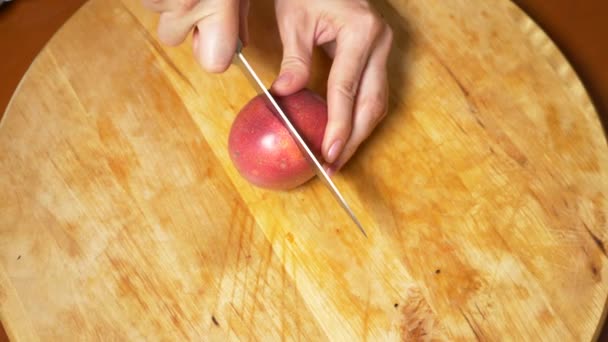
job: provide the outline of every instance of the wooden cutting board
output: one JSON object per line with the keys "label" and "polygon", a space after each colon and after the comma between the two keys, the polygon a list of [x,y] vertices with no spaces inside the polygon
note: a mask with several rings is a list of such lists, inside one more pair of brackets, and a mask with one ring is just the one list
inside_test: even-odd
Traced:
{"label": "wooden cutting board", "polygon": [[[593,340],[604,320],[608,286],[608,147],[597,114],[577,77],[548,37],[510,1],[376,1],[377,7],[394,28],[396,39],[390,62],[391,106],[388,117],[335,180],[367,228],[369,239],[363,238],[318,179],[290,192],[272,192],[253,187],[238,175],[227,154],[227,137],[234,115],[256,92],[236,67],[219,76],[203,73],[192,57],[189,41],[176,49],[163,46],[155,39],[156,16],[142,8],[139,0],[90,0],[64,26],[37,57],[16,92],[0,125],[0,318],[13,340],[304,340],[308,341],[407,340]],[[270,1],[252,1],[250,59],[268,85],[278,72],[281,50]],[[323,94],[330,61],[317,54],[311,87]]]}

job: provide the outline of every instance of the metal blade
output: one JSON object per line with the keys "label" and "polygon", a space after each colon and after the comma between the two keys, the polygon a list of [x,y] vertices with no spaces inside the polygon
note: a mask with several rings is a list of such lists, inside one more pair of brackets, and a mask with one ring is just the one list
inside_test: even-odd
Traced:
{"label": "metal blade", "polygon": [[257,88],[263,92],[274,108],[280,117],[298,146],[304,155],[313,167],[317,176],[321,179],[351,218],[365,237],[367,237],[365,230],[348,204],[334,183],[323,168],[321,164],[314,154],[307,145],[278,104],[259,78],[245,57],[242,52],[242,46],[240,42],[239,43],[236,54],[237,59],[245,70],[250,80]]}

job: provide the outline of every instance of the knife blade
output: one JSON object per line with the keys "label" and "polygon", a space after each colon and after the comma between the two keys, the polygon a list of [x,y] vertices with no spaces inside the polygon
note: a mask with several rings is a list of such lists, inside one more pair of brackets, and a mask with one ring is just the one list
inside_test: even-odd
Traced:
{"label": "knife blade", "polygon": [[323,182],[359,229],[363,235],[367,238],[367,233],[351,208],[335,184],[323,168],[319,161],[286,115],[255,72],[242,52],[243,48],[242,42],[239,40],[235,56],[239,65],[244,69],[247,77],[257,90],[262,92],[272,105],[299,148],[313,168],[316,174]]}

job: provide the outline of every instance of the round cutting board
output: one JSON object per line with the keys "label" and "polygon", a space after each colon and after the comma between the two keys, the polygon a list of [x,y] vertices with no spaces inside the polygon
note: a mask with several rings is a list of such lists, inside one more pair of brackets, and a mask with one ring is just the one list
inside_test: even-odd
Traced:
{"label": "round cutting board", "polygon": [[[608,289],[608,147],[598,117],[578,78],[546,35],[510,1],[375,1],[378,9],[395,31],[395,45],[388,65],[391,85],[389,114],[335,180],[366,228],[370,238],[364,238],[317,178],[290,192],[274,192],[253,187],[237,174],[226,151],[229,128],[237,112],[256,92],[236,66],[221,75],[206,74],[195,64],[189,42],[171,49],[156,41],[156,15],[143,9],[139,0],[90,0],[69,20],[36,58],[13,97],[0,125],[0,316],[9,336],[18,340],[223,340],[227,339],[286,340],[593,340],[603,321]],[[266,85],[273,80],[280,66],[281,48],[270,0],[251,2],[251,45],[244,50]],[[330,61],[316,53],[311,87],[323,95]]]}

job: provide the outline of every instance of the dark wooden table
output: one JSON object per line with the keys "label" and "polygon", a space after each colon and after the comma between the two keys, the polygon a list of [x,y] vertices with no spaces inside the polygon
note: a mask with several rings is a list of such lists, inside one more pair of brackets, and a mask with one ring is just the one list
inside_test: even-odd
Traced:
{"label": "dark wooden table", "polygon": [[[608,1],[602,0],[582,0],[577,2],[570,0],[513,0],[524,10],[548,33],[572,64],[588,91],[601,117],[604,128],[608,127],[608,68],[605,64],[608,58]],[[43,46],[55,32],[85,1],[81,0],[16,0],[0,7],[0,50],[2,54],[0,58],[0,119],[3,114],[13,92],[32,61]],[[608,327],[605,326],[599,338],[600,341],[608,340]],[[9,339],[0,325],[0,341]]]}

